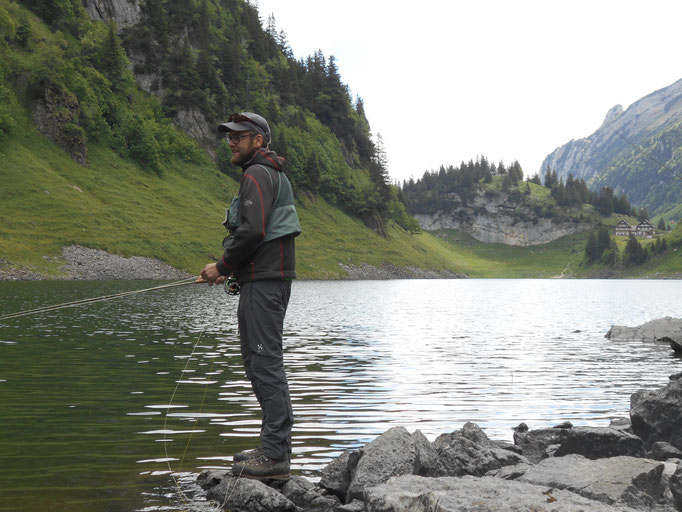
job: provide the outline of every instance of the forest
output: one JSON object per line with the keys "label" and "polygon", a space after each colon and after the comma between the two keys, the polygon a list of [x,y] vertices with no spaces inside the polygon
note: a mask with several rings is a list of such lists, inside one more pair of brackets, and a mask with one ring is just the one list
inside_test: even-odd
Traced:
{"label": "forest", "polygon": [[[122,156],[135,160],[144,171],[162,174],[169,160],[204,161],[212,155],[221,171],[236,178],[236,170],[230,167],[228,145],[217,138],[214,128],[231,113],[245,110],[259,112],[269,120],[273,133],[272,147],[287,159],[289,175],[297,195],[320,196],[362,220],[378,232],[383,232],[387,222],[393,221],[406,228],[415,228],[394,186],[390,185],[380,134],[372,135],[361,97],[352,98],[348,88],[341,80],[336,59],[319,51],[297,61],[282,30],[278,30],[272,15],[264,25],[256,6],[242,0],[143,0],[140,21],[127,27],[90,20],[80,0],[0,2],[0,58],[4,64],[0,72],[0,140],[15,129],[26,107],[41,102],[54,104],[66,150],[78,147],[87,166],[87,144],[93,142],[109,146]],[[205,123],[209,137],[200,138],[199,143],[175,128],[176,121],[188,112]],[[137,88],[142,81],[149,96]]]}

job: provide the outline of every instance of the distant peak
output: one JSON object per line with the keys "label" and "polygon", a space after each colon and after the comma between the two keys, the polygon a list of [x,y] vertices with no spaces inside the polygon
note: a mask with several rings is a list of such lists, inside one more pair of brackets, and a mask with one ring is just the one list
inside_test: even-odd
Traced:
{"label": "distant peak", "polygon": [[602,128],[609,125],[623,113],[623,108],[621,104],[617,104],[608,111],[602,124]]}

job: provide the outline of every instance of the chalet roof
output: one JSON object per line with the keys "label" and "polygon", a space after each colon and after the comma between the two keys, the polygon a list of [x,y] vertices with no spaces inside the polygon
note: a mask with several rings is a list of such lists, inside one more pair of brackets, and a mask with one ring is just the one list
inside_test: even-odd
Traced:
{"label": "chalet roof", "polygon": [[632,227],[628,222],[623,219],[622,219],[617,223],[616,227],[620,227],[619,226],[631,228]]}
{"label": "chalet roof", "polygon": [[648,220],[644,220],[637,225],[637,228],[643,227],[646,228],[654,228],[654,227]]}

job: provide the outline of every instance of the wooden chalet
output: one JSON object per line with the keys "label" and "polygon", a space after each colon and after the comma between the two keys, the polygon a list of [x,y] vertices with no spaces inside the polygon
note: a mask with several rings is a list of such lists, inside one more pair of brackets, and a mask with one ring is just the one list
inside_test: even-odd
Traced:
{"label": "wooden chalet", "polygon": [[621,219],[615,227],[615,236],[628,236],[633,233],[635,228],[626,221]]}
{"label": "wooden chalet", "polygon": [[635,229],[635,236],[644,236],[651,237],[656,233],[656,229],[648,220],[644,220],[644,221],[637,225]]}

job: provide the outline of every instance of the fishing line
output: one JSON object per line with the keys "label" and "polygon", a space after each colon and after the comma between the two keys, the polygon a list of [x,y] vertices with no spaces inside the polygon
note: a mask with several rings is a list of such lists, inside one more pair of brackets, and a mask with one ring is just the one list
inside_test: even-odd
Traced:
{"label": "fishing line", "polygon": [[57,310],[65,308],[77,306],[110,300],[116,298],[126,297],[150,291],[159,290],[203,282],[194,277],[192,277],[170,283],[149,288],[129,291],[113,294],[90,298],[53,305],[1,315],[0,316],[0,321],[8,319]]}
{"label": "fishing line", "polygon": [[[165,457],[170,475],[175,484],[179,494],[185,506],[191,504],[191,500],[183,491],[171,467],[170,461],[167,448],[167,420],[173,401],[183,377],[186,372],[190,362],[193,357],[200,340],[205,331],[205,327],[200,333],[195,343],[184,367],[174,389],[165,414],[163,430],[163,440]],[[188,440],[187,446],[190,444]],[[186,454],[187,447],[186,446],[185,452]],[[195,429],[192,426],[192,431]]]}

